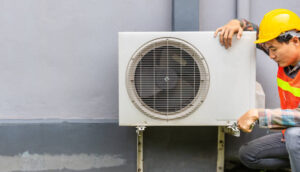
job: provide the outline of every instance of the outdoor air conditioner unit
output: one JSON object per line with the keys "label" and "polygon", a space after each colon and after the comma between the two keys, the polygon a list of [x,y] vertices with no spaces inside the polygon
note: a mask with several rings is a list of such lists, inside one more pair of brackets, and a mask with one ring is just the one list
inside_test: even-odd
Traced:
{"label": "outdoor air conditioner unit", "polygon": [[230,125],[249,109],[254,108],[255,104],[255,78],[256,74],[255,61],[255,46],[254,42],[256,38],[256,32],[244,32],[242,38],[238,40],[233,39],[232,48],[226,49],[220,45],[219,39],[213,37],[214,32],[121,32],[119,35],[119,125],[126,126],[226,126]]}

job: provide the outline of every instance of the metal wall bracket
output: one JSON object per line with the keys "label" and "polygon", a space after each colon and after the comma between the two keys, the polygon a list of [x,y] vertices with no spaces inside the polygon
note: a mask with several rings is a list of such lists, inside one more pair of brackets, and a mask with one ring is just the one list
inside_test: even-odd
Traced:
{"label": "metal wall bracket", "polygon": [[136,128],[138,129],[136,130],[137,136],[137,172],[143,172],[143,133],[146,127],[144,126],[138,126]]}
{"label": "metal wall bracket", "polygon": [[224,158],[225,152],[225,133],[224,128],[226,127],[220,126],[218,128],[218,144],[217,148],[218,146],[217,155],[217,167],[216,172],[223,172],[224,170],[224,164],[225,156]]}
{"label": "metal wall bracket", "polygon": [[217,161],[217,167],[216,172],[222,172],[224,171],[225,153],[225,133],[230,134],[237,137],[240,137],[240,131],[238,127],[236,122],[235,121],[232,125],[228,126],[219,126],[218,129],[218,144]]}

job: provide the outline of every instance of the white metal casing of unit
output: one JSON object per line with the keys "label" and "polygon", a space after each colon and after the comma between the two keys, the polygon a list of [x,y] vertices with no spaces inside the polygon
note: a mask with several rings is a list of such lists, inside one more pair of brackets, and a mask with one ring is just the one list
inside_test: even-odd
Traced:
{"label": "white metal casing of unit", "polygon": [[[254,42],[256,37],[256,32],[244,32],[240,40],[233,39],[231,48],[227,49],[220,45],[219,40],[213,36],[214,32],[206,31],[208,32],[120,32],[119,35],[119,119],[119,125],[124,126],[226,126],[230,125],[248,110],[255,107],[255,89],[256,71],[255,46]],[[175,38],[183,40],[192,45],[200,52],[205,59],[209,70],[209,87],[208,92],[204,101],[194,112],[182,118],[167,120],[152,118],[145,114],[136,107],[131,100],[128,94],[126,84],[126,76],[129,63],[136,51],[145,44],[153,40],[165,37]]]}

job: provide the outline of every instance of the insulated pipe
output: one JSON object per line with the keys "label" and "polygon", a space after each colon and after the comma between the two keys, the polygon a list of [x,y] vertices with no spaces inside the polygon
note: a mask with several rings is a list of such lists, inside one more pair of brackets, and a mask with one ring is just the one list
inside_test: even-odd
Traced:
{"label": "insulated pipe", "polygon": [[237,18],[240,19],[242,18],[250,20],[250,0],[237,0]]}

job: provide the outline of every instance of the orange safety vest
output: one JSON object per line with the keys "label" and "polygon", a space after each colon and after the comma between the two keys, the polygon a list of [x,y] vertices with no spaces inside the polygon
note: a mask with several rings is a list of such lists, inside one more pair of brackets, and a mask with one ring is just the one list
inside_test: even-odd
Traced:
{"label": "orange safety vest", "polygon": [[[294,109],[299,107],[300,99],[300,72],[298,72],[296,76],[293,78],[288,77],[285,73],[283,67],[279,67],[278,69],[277,76],[277,80],[279,96],[280,97],[281,109]],[[283,138],[284,141],[284,136],[285,130],[282,130]]]}
{"label": "orange safety vest", "polygon": [[278,69],[277,78],[278,89],[280,100],[281,105],[281,109],[294,109],[298,108],[300,101],[300,72],[293,78],[288,77],[285,73],[283,67],[279,67]]}

